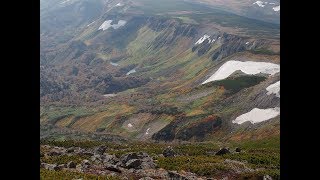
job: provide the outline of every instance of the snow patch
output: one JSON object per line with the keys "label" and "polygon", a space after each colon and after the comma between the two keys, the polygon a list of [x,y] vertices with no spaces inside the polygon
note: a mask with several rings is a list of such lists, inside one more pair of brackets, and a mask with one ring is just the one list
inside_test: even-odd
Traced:
{"label": "snow patch", "polygon": [[256,4],[260,7],[264,7],[265,5],[266,3],[267,5],[267,2],[257,1],[252,4]]}
{"label": "snow patch", "polygon": [[148,128],[145,133],[147,136],[149,133],[150,128]]}
{"label": "snow patch", "polygon": [[275,3],[268,3],[271,5],[275,5]]}
{"label": "snow patch", "polygon": [[134,69],[130,70],[130,71],[125,74],[128,75],[129,75],[136,72],[136,71],[137,70]]}
{"label": "snow patch", "polygon": [[100,26],[98,30],[102,29],[103,31],[109,29],[111,27],[115,29],[119,29],[118,28],[125,25],[126,23],[127,22],[123,20],[119,20],[117,24],[112,24],[111,26],[111,24],[113,20],[106,20],[106,22],[105,20],[101,26]]}
{"label": "snow patch", "polygon": [[109,97],[113,97],[117,95],[115,94],[107,94],[103,95],[104,97],[108,98]]}
{"label": "snow patch", "polygon": [[261,73],[272,75],[275,74],[280,71],[280,65],[271,63],[264,62],[260,62],[246,61],[247,62],[237,61],[232,60],[225,63],[210,77],[201,84],[205,84],[214,81],[224,79],[228,77],[233,73],[238,70],[242,71],[243,73],[253,75]]}
{"label": "snow patch", "polygon": [[266,88],[267,92],[268,90],[267,95],[275,94],[277,98],[278,96],[280,99],[280,81],[278,81],[275,83],[270,85]]}
{"label": "snow patch", "polygon": [[250,43],[248,42],[244,43],[247,45]]}
{"label": "snow patch", "polygon": [[208,39],[210,44],[211,41],[210,36],[206,34],[200,38],[195,44],[196,46],[196,44],[200,44],[207,39]]}
{"label": "snow patch", "polygon": [[130,128],[133,127],[133,126],[130,122],[127,126]]}
{"label": "snow patch", "polygon": [[62,2],[59,4],[64,4],[72,0],[66,0]]}
{"label": "snow patch", "polygon": [[247,121],[251,122],[253,124],[265,121],[273,118],[279,115],[280,113],[280,108],[276,107],[277,108],[261,109],[255,108],[250,111],[250,112],[243,114],[239,116],[234,120],[232,122],[234,123],[241,124]]}
{"label": "snow patch", "polygon": [[117,63],[110,62],[111,65],[115,66],[119,66],[119,64]]}
{"label": "snow patch", "polygon": [[119,3],[114,6],[118,7],[123,6],[123,4]]}
{"label": "snow patch", "polygon": [[275,11],[279,11],[280,9],[280,4],[279,6],[273,7],[274,12]]}

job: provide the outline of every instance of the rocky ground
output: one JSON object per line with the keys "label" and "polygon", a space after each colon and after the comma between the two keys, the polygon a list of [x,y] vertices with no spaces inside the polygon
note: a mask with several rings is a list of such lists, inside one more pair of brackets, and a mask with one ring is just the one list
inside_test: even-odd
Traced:
{"label": "rocky ground", "polygon": [[[191,180],[214,179],[238,179],[239,175],[240,174],[253,172],[258,170],[256,169],[249,168],[246,163],[230,159],[226,159],[219,163],[229,168],[228,172],[223,174],[216,178],[210,177],[200,176],[194,173],[181,170],[179,171],[167,170],[158,166],[157,161],[158,157],[165,158],[171,158],[179,156],[172,147],[169,146],[164,149],[161,154],[152,154],[152,157],[145,152],[131,152],[118,156],[108,153],[108,148],[104,145],[91,148],[69,147],[70,148],[46,145],[41,145],[40,148],[41,154],[40,165],[40,169],[52,171],[73,172],[96,175],[98,177],[102,176],[109,177],[114,177],[118,179],[150,180],[155,179]],[[213,156],[221,156],[225,154],[240,153],[242,149],[238,148],[231,151],[229,148],[222,148],[216,152],[207,152]],[[270,176],[266,175],[259,178],[268,179],[272,179]],[[82,157],[80,158],[73,158],[75,157]]]}

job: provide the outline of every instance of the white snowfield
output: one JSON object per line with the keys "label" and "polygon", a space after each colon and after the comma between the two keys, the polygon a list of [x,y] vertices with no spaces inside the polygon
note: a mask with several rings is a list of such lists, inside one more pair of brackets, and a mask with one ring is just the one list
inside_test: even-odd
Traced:
{"label": "white snowfield", "polygon": [[119,29],[118,28],[125,25],[126,23],[127,22],[123,20],[119,20],[117,24],[112,24],[111,26],[111,24],[113,20],[106,20],[106,22],[105,20],[101,26],[100,26],[98,30],[102,29],[103,31],[109,29],[111,27],[115,29]]}
{"label": "white snowfield", "polygon": [[136,72],[136,71],[137,70],[134,69],[130,70],[130,71],[125,74],[128,75],[129,75]]}
{"label": "white snowfield", "polygon": [[206,34],[200,38],[195,44],[195,45],[200,44],[206,40],[207,39],[208,39],[210,44],[211,41],[210,36]]}
{"label": "white snowfield", "polygon": [[272,75],[278,73],[280,70],[280,65],[272,63],[262,62],[246,61],[246,62],[230,60],[222,65],[214,74],[202,83],[203,84],[210,82],[224,79],[228,77],[233,73],[238,70],[242,71],[243,73],[253,75],[261,73]]}
{"label": "white snowfield", "polygon": [[127,126],[130,128],[133,127],[133,126],[130,122]]}
{"label": "white snowfield", "polygon": [[247,121],[251,122],[253,124],[265,121],[271,119],[280,115],[280,108],[276,107],[277,108],[261,109],[255,108],[250,111],[250,112],[243,114],[239,116],[234,120],[232,122],[234,123],[241,124]]}
{"label": "white snowfield", "polygon": [[280,99],[280,81],[278,81],[275,83],[270,85],[266,88],[267,92],[268,90],[267,95],[275,94],[277,98],[278,96]]}
{"label": "white snowfield", "polygon": [[257,1],[252,4],[256,4],[260,7],[264,7],[266,3],[267,5],[268,2]]}
{"label": "white snowfield", "polygon": [[280,9],[280,4],[279,6],[273,7],[274,12],[275,11],[279,11]]}

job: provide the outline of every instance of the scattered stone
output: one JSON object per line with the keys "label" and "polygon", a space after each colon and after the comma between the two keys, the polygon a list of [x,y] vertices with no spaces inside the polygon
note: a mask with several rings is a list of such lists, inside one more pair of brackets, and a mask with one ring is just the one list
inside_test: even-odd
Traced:
{"label": "scattered stone", "polygon": [[48,154],[48,156],[59,156],[63,154],[64,153],[56,149],[52,149]]}
{"label": "scattered stone", "polygon": [[98,163],[102,161],[102,156],[98,154],[94,154],[96,155],[91,156],[91,161]]}
{"label": "scattered stone", "polygon": [[185,180],[188,180],[186,177],[180,174],[175,171],[170,171],[169,170],[168,175],[170,179]]}
{"label": "scattered stone", "polygon": [[263,178],[263,180],[272,180],[272,177],[268,175],[264,175]]}
{"label": "scattered stone", "polygon": [[48,170],[55,170],[55,169],[57,166],[57,164],[51,164],[45,163],[41,163],[41,166],[39,167],[41,167]]}
{"label": "scattered stone", "polygon": [[230,153],[230,152],[229,148],[225,148],[225,147],[221,149],[215,154],[218,155],[222,155]]}
{"label": "scattered stone", "polygon": [[97,147],[94,152],[94,154],[103,155],[107,148],[107,147],[102,145],[102,146]]}
{"label": "scattered stone", "polygon": [[76,163],[72,161],[71,161],[67,163],[67,168],[76,168]]}
{"label": "scattered stone", "polygon": [[77,164],[76,169],[78,172],[83,172],[83,168],[81,164]]}
{"label": "scattered stone", "polygon": [[93,156],[95,154],[89,151],[85,151],[81,154],[89,156]]}
{"label": "scattered stone", "polygon": [[75,150],[75,148],[73,147],[71,147],[67,149],[66,152],[69,153],[73,153]]}
{"label": "scattered stone", "polygon": [[132,159],[128,161],[127,161],[125,165],[125,168],[131,169],[130,168],[136,169],[140,169],[141,167],[140,166],[142,163],[143,162],[139,159]]}
{"label": "scattered stone", "polygon": [[61,170],[67,166],[64,164],[59,164],[61,165],[58,165],[53,169],[57,171]]}
{"label": "scattered stone", "polygon": [[82,165],[91,165],[91,163],[89,162],[90,161],[85,159],[82,161]]}
{"label": "scattered stone", "polygon": [[162,152],[164,153],[162,153],[164,157],[172,157],[176,156],[176,153],[171,146],[169,146]]}
{"label": "scattered stone", "polygon": [[140,159],[137,153],[130,153],[126,154],[120,157],[120,161],[122,164],[126,164],[126,162],[130,161],[128,160],[136,159]]}
{"label": "scattered stone", "polygon": [[103,163],[108,163],[115,164],[119,162],[119,159],[114,155],[105,154],[102,159],[103,159]]}
{"label": "scattered stone", "polygon": [[235,152],[239,152],[237,153],[241,152],[241,148],[237,147],[235,150]]}
{"label": "scattered stone", "polygon": [[121,173],[122,172],[120,168],[118,166],[110,164],[106,164],[108,165],[105,165],[105,169],[111,171],[118,172],[116,173]]}

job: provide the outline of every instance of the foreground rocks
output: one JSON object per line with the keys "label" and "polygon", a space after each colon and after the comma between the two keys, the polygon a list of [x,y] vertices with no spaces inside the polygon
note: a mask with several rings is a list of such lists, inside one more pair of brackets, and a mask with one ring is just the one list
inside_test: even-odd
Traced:
{"label": "foreground rocks", "polygon": [[[118,158],[114,155],[107,153],[107,146],[101,146],[91,149],[84,149],[77,147],[66,148],[45,146],[45,148],[49,149],[45,155],[48,157],[53,156],[60,156],[65,155],[69,156],[74,155],[85,155],[91,157],[88,159],[84,159],[79,163],[71,161],[65,164],[55,164],[41,163],[40,167],[49,170],[55,171],[59,171],[63,170],[94,174],[99,175],[111,175],[120,177],[122,179],[127,179],[133,177],[138,180],[167,179],[183,179],[187,180],[200,179],[204,179],[206,178],[201,178],[192,173],[169,171],[161,168],[157,168],[157,166],[152,157],[148,154],[144,152],[132,152],[125,154]],[[174,151],[172,147],[168,146],[159,156],[168,157],[172,157],[176,156],[176,152]]]}
{"label": "foreground rocks", "polygon": [[[47,150],[41,153],[45,154],[42,158],[62,156],[64,155],[71,156],[87,157],[86,159],[71,161],[65,164],[53,164],[45,163],[40,161],[40,167],[52,171],[59,171],[63,170],[68,171],[85,173],[86,174],[105,175],[116,176],[122,179],[146,180],[158,179],[183,180],[192,180],[213,179],[211,178],[201,177],[194,173],[182,171],[172,171],[160,168],[158,168],[153,158],[145,152],[130,152],[118,157],[112,154],[108,154],[107,147],[105,146],[100,146],[95,148],[87,149],[76,147],[67,148],[44,146]],[[233,177],[237,177],[237,174],[246,173],[250,173],[256,170],[247,167],[245,163],[233,160],[226,159],[225,161],[221,162],[221,165],[230,169],[229,175],[217,179],[236,179]],[[153,157],[157,158],[162,157],[168,158],[177,156],[177,154],[172,147],[168,146],[163,150],[162,154],[153,154]],[[222,148],[217,152],[212,152],[211,155],[222,155],[230,153],[232,152],[228,148]],[[271,180],[270,176],[266,175],[260,178],[267,180]],[[241,152],[241,148],[237,148],[231,153],[237,153]]]}

